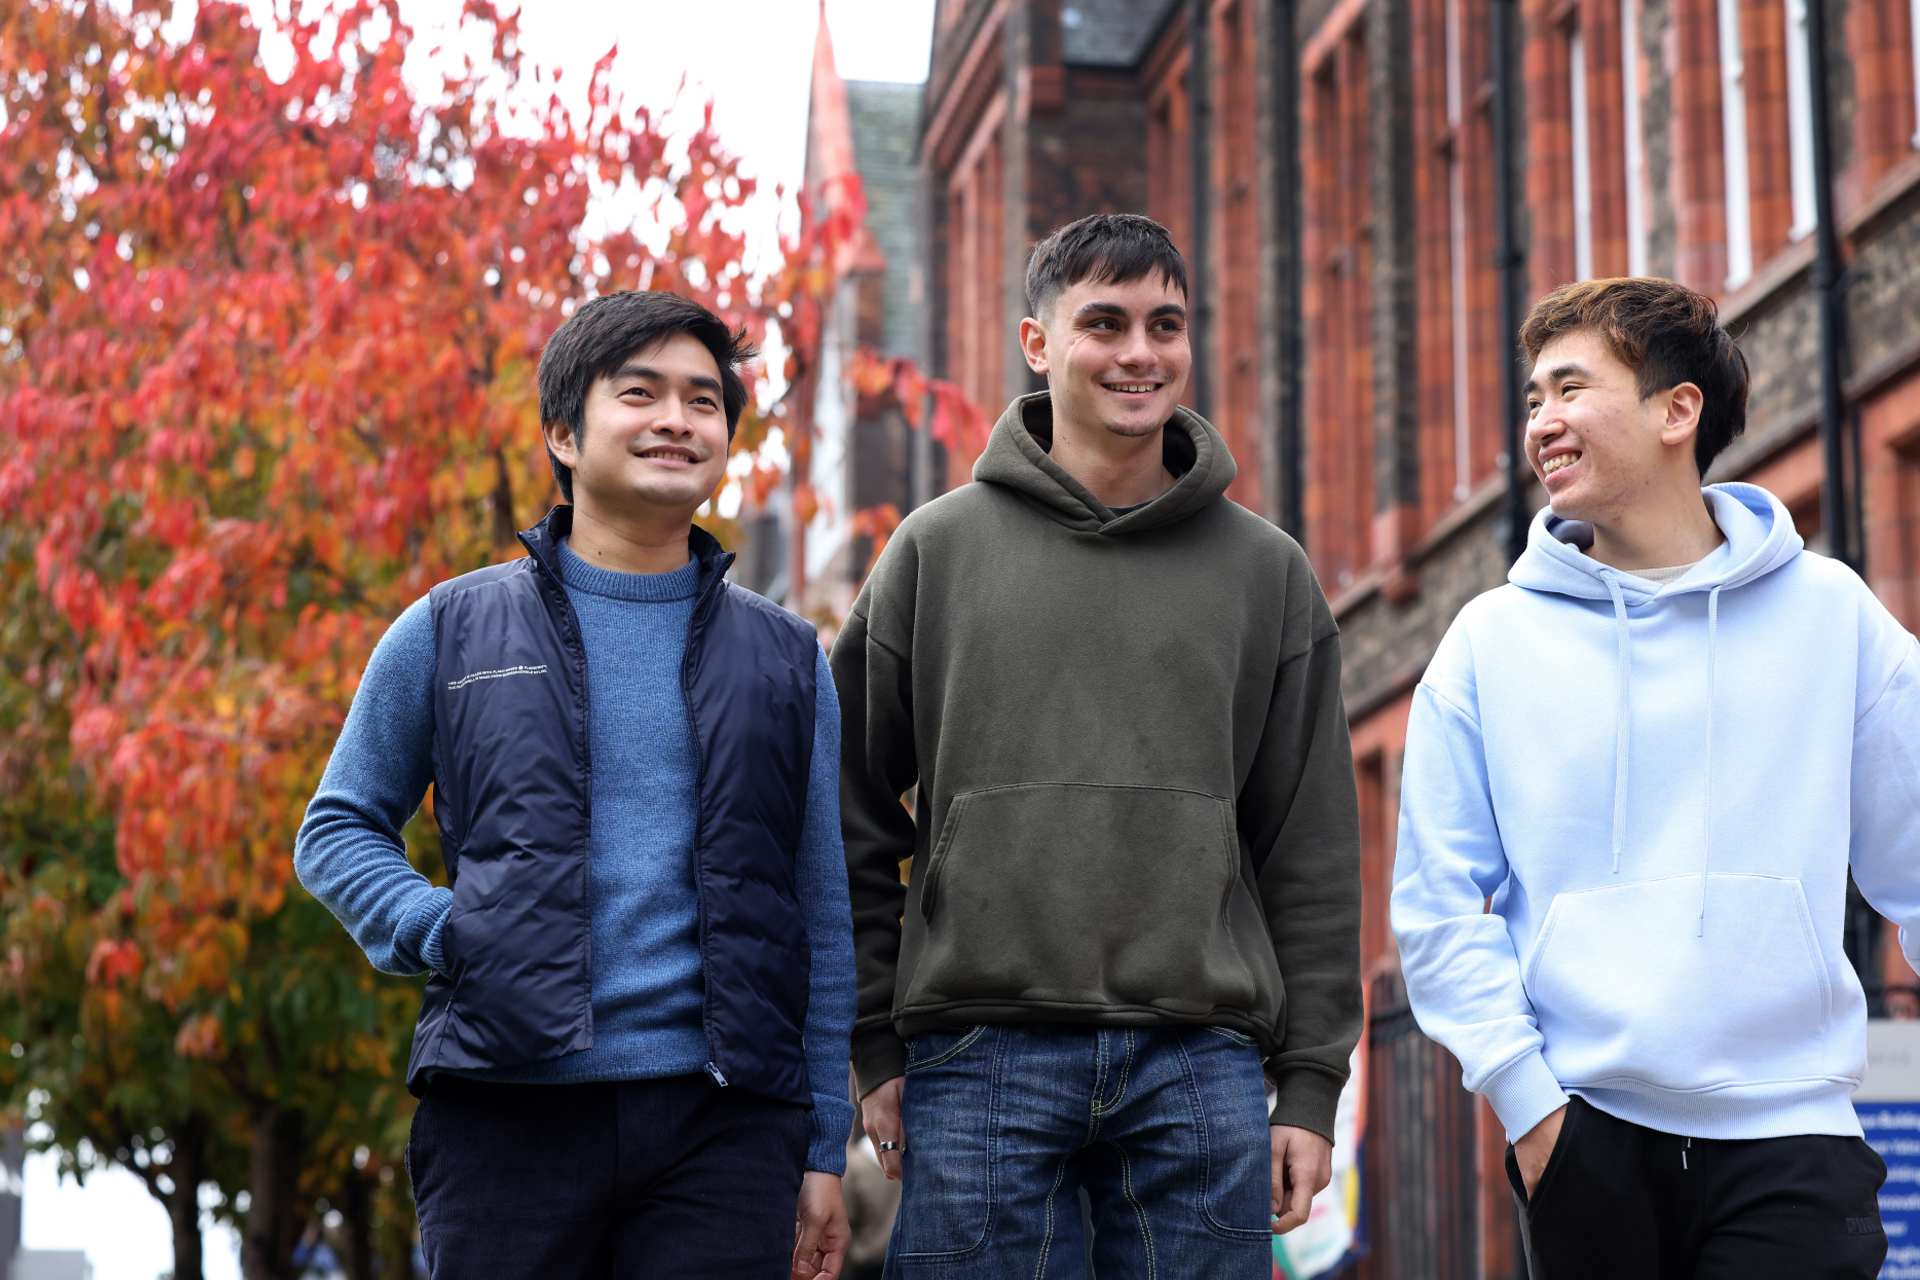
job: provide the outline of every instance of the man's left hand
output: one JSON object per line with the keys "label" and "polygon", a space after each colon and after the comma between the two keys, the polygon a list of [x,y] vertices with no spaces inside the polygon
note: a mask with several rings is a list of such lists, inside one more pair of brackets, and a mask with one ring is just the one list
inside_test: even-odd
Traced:
{"label": "man's left hand", "polygon": [[792,1280],[836,1280],[842,1269],[850,1238],[850,1225],[843,1198],[841,1177],[827,1173],[808,1171],[804,1176],[796,1212],[796,1240],[791,1272]]}
{"label": "man's left hand", "polygon": [[1299,1127],[1272,1125],[1270,1129],[1272,1160],[1272,1232],[1277,1235],[1285,1234],[1307,1222],[1313,1197],[1330,1183],[1332,1143],[1316,1133]]}

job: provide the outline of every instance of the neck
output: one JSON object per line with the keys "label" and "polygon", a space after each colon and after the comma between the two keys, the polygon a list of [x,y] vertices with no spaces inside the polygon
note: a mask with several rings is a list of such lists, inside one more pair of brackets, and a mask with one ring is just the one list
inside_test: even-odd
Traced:
{"label": "neck", "polygon": [[1697,487],[1686,498],[1676,494],[1673,501],[1656,505],[1642,503],[1616,521],[1595,524],[1595,539],[1587,554],[1601,562],[1626,571],[1692,564],[1714,551],[1724,539]]}
{"label": "neck", "polygon": [[597,568],[623,573],[652,574],[673,572],[685,565],[689,557],[690,513],[678,511],[646,511],[613,515],[598,509],[584,493],[575,503],[569,543],[575,555]]}
{"label": "neck", "polygon": [[1172,486],[1173,479],[1164,466],[1162,437],[1159,431],[1137,438],[1120,437],[1104,430],[1082,431],[1056,420],[1050,457],[1108,508],[1130,507],[1151,501]]}

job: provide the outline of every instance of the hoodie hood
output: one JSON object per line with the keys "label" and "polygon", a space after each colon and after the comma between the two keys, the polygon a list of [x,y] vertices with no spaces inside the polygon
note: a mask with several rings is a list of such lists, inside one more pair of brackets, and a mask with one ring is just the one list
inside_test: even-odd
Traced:
{"label": "hoodie hood", "polygon": [[1076,530],[1112,535],[1139,533],[1171,524],[1188,517],[1222,496],[1238,472],[1223,436],[1211,425],[1188,408],[1178,407],[1162,431],[1165,466],[1177,479],[1170,489],[1124,516],[1118,516],[1050,457],[1053,429],[1050,395],[1043,390],[1016,398],[997,422],[972,474],[975,481],[1004,486],[1020,493],[1058,523]]}
{"label": "hoodie hood", "polygon": [[1677,581],[1665,586],[1608,566],[1584,553],[1594,538],[1591,525],[1554,516],[1550,507],[1541,510],[1531,523],[1526,550],[1510,570],[1509,580],[1519,587],[1582,599],[1611,599],[1610,578],[1629,607],[1637,607],[1656,597],[1740,587],[1784,566],[1803,550],[1803,544],[1784,505],[1767,490],[1747,483],[1709,485],[1702,491],[1712,517],[1727,541]]}

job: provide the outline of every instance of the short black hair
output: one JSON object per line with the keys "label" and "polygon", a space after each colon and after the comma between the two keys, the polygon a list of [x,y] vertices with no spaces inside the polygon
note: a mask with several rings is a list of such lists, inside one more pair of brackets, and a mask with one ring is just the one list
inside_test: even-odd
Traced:
{"label": "short black hair", "polygon": [[1582,331],[1598,333],[1613,355],[1634,372],[1640,400],[1686,381],[1701,388],[1703,403],[1694,443],[1696,467],[1703,478],[1716,457],[1745,429],[1749,381],[1749,364],[1737,343],[1720,323],[1713,299],[1670,280],[1652,277],[1623,277],[1586,280],[1562,285],[1536,303],[1521,326],[1519,344],[1529,365],[1537,361],[1542,348],[1561,336]]}
{"label": "short black hair", "polygon": [[1044,322],[1046,311],[1065,289],[1086,279],[1104,283],[1126,283],[1156,272],[1184,296],[1189,293],[1186,263],[1165,227],[1145,215],[1122,213],[1091,214],[1054,230],[1035,246],[1029,258],[1025,282],[1029,315]]}
{"label": "short black hair", "polygon": [[[595,381],[612,373],[631,355],[683,332],[695,338],[711,353],[719,370],[730,442],[746,405],[747,389],[737,366],[758,354],[742,330],[731,330],[716,314],[691,299],[665,291],[624,291],[593,298],[577,309],[547,340],[538,367],[539,408],[543,426],[563,422],[578,441],[583,431],[587,393]],[[555,479],[567,501],[572,502],[572,474],[548,449]]]}

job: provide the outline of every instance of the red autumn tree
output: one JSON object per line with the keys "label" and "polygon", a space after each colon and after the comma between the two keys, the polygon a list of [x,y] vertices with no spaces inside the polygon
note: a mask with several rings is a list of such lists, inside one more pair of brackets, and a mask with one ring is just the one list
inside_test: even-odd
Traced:
{"label": "red autumn tree", "polygon": [[[204,3],[186,37],[165,27],[171,4],[25,0],[0,9],[0,591],[15,613],[0,629],[0,786],[0,867],[0,1082],[18,1108],[32,1091],[59,1147],[134,1166],[174,1212],[178,1280],[198,1274],[197,1193],[208,1182],[242,1220],[247,1274],[286,1277],[326,1208],[361,1215],[347,1261],[367,1274],[379,1204],[408,1211],[397,1167],[410,1108],[399,1081],[416,993],[373,973],[324,911],[291,882],[291,840],[373,641],[432,582],[518,551],[512,536],[555,496],[537,429],[535,369],[543,340],[580,298],[621,287],[667,288],[695,296],[757,336],[779,318],[795,374],[818,339],[807,299],[824,285],[828,226],[807,226],[770,279],[749,274],[738,212],[755,193],[704,117],[684,129],[621,103],[602,59],[577,117],[520,51],[516,23],[479,0],[432,50],[401,22],[395,0],[348,0],[275,33],[291,50],[275,76],[263,69],[262,38],[236,5]],[[777,419],[750,406],[734,447],[752,454]],[[415,821],[409,845],[427,866],[438,859],[430,822]]]}

